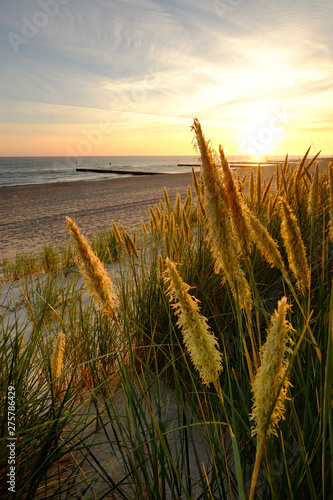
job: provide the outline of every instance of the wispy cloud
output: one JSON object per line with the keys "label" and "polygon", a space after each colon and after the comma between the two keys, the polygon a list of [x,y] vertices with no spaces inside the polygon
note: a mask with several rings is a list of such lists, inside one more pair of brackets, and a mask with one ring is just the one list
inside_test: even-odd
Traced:
{"label": "wispy cloud", "polygon": [[[312,123],[316,134],[330,129],[331,112],[326,104],[332,100],[333,67],[331,23],[333,6],[329,0],[266,1],[262,0],[233,2],[209,0],[204,3],[197,0],[121,0],[107,1],[69,0],[63,3],[53,0],[49,3],[45,0],[13,0],[3,5],[0,16],[0,28],[3,34],[0,44],[0,97],[2,130],[8,125],[49,123],[49,128],[62,123],[64,132],[54,129],[58,135],[59,153],[72,139],[76,125],[78,135],[82,123],[98,123],[102,116],[113,117],[114,135],[127,133],[138,134],[138,127],[152,134],[156,142],[168,132],[174,139],[174,127],[183,126],[194,116],[220,126],[231,146],[237,139],[236,129],[247,126],[264,101],[267,109],[288,109],[295,117],[292,129],[301,129]],[[182,152],[190,152],[190,145],[185,142]],[[221,14],[221,5],[230,6]],[[152,119],[159,125],[151,128]],[[26,127],[27,137],[33,128]],[[298,136],[295,147],[300,144]]]}

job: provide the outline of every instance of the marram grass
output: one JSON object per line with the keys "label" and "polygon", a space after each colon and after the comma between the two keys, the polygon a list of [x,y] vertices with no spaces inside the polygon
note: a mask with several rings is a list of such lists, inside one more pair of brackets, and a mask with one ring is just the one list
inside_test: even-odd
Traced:
{"label": "marram grass", "polygon": [[199,122],[195,118],[193,126],[201,156],[204,179],[206,187],[206,218],[209,229],[212,250],[214,254],[216,262],[216,271],[221,270],[226,278],[231,288],[233,294],[237,299],[241,308],[250,308],[250,304],[252,299],[250,288],[245,276],[244,272],[241,267],[240,258],[241,250],[240,243],[234,229],[229,212],[222,182],[222,177],[220,169],[217,166],[213,157],[213,152],[205,139]]}
{"label": "marram grass", "polygon": [[185,345],[195,369],[198,371],[203,384],[208,385],[213,384],[219,394],[221,393],[219,378],[223,368],[222,363],[222,355],[219,349],[217,340],[213,333],[209,331],[206,318],[201,315],[199,311],[198,301],[188,293],[190,287],[182,279],[177,270],[175,265],[167,257],[166,262],[167,271],[166,276],[166,281],[170,284],[167,292],[173,304],[178,320],[177,324],[181,328]]}
{"label": "marram grass", "polygon": [[[80,232],[74,228],[78,258],[88,277],[83,285],[75,274],[69,244],[64,257],[69,264],[66,274],[60,271],[62,257],[48,249],[43,258],[50,272],[21,279],[20,284],[4,284],[0,308],[0,397],[3,410],[0,417],[1,488],[6,488],[7,443],[8,387],[15,387],[17,428],[16,455],[16,499],[38,500],[44,498],[124,498],[128,500],[183,498],[188,500],[281,499],[330,500],[333,496],[332,354],[333,280],[333,258],[330,226],[332,198],[329,181],[330,171],[305,156],[295,168],[287,160],[277,166],[275,184],[262,173],[238,174],[234,185],[225,155],[219,161],[195,120],[204,168],[201,175],[193,177],[194,196],[189,188],[173,201],[165,189],[160,203],[151,207],[151,221],[133,232],[114,225],[107,230],[107,241],[87,245]],[[281,227],[282,199],[298,224],[288,237],[302,242],[311,279],[296,276]],[[128,338],[121,350],[114,347],[114,316],[103,307],[108,301],[121,324],[120,342]],[[250,232],[251,244],[242,244],[237,230],[239,207]],[[240,296],[234,266],[242,271],[249,291],[247,300]],[[111,289],[109,276],[100,260],[118,258]],[[211,251],[217,231],[221,255]],[[37,270],[36,260],[31,259],[19,266]],[[229,234],[221,225],[220,214],[228,219]],[[287,320],[293,303],[292,330]],[[306,300],[302,289],[292,285],[305,282]],[[221,268],[223,279],[213,271],[217,264]],[[61,376],[55,392],[54,380],[57,374]],[[232,238],[234,253],[227,246]],[[92,299],[84,292],[88,285]]]}
{"label": "marram grass", "polygon": [[219,150],[222,169],[223,171],[223,183],[225,188],[225,192],[234,227],[238,237],[243,254],[246,255],[251,252],[252,246],[252,240],[250,232],[249,223],[247,216],[244,202],[238,190],[227,159],[221,146]]}
{"label": "marram grass", "polygon": [[298,223],[296,217],[287,201],[283,197],[280,201],[281,211],[281,232],[284,242],[290,268],[297,282],[297,286],[303,295],[305,295],[309,288],[310,284],[310,272],[307,260],[306,251]]}
{"label": "marram grass", "polygon": [[94,253],[91,248],[88,241],[80,232],[75,222],[71,218],[66,217],[67,222],[77,250],[77,254],[76,261],[85,280],[87,288],[91,295],[95,300],[96,305],[104,311],[107,316],[110,316],[119,326],[119,323],[116,312],[117,297],[114,291],[113,283],[104,266]]}
{"label": "marram grass", "polygon": [[288,346],[290,339],[288,334],[291,329],[291,326],[286,319],[286,314],[289,307],[287,304],[287,298],[283,297],[278,303],[277,309],[273,314],[271,320],[271,324],[267,335],[267,339],[261,350],[261,364],[257,373],[252,387],[254,403],[251,416],[255,424],[252,432],[257,435],[259,440],[272,434],[277,436],[277,432],[276,428],[280,420],[284,418],[285,403],[289,382],[285,375],[288,366],[286,356],[290,349]]}
{"label": "marram grass", "polygon": [[330,202],[330,221],[329,230],[330,240],[333,241],[333,162],[331,162],[329,166],[329,182]]}
{"label": "marram grass", "polygon": [[65,346],[65,338],[66,338],[63,332],[59,332],[59,333],[54,343],[54,347],[51,362],[51,369],[52,375],[54,379],[58,379],[62,373],[63,361],[64,352]]}
{"label": "marram grass", "polygon": [[260,252],[264,258],[272,267],[276,267],[280,269],[285,276],[286,274],[285,267],[282,258],[281,254],[278,248],[277,244],[269,233],[267,229],[253,213],[252,214],[248,208],[247,216],[248,220],[248,224],[251,230],[249,234],[251,239],[257,246]]}
{"label": "marram grass", "polygon": [[281,419],[284,419],[285,407],[285,402],[287,398],[287,391],[290,383],[286,375],[288,364],[286,357],[288,352],[292,352],[287,342],[292,342],[288,334],[291,329],[291,325],[286,321],[286,314],[289,307],[287,304],[287,298],[283,297],[278,303],[278,307],[271,317],[271,324],[267,335],[267,339],[261,351],[261,365],[252,384],[253,397],[254,401],[251,417],[255,423],[252,433],[257,435],[257,450],[251,485],[250,495],[249,499],[253,500],[262,454],[268,437],[273,434],[278,437],[277,427]]}

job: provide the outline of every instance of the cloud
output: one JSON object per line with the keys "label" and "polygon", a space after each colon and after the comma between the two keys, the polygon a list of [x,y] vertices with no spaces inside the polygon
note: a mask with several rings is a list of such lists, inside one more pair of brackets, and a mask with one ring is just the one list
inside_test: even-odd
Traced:
{"label": "cloud", "polygon": [[[211,0],[204,3],[197,0],[95,0],[69,0],[66,5],[59,5],[56,14],[50,15],[44,27],[39,27],[34,35],[19,46],[15,54],[7,33],[21,35],[25,20],[33,23],[38,11],[43,11],[40,0],[13,1],[4,3],[0,16],[0,28],[5,35],[0,42],[0,61],[2,68],[0,80],[2,117],[3,123],[32,123],[49,122],[71,124],[98,120],[104,114],[111,114],[122,130],[132,130],[133,122],[149,129],[153,116],[160,124],[183,123],[195,116],[230,127],[247,124],[256,108],[265,100],[268,108],[290,109],[296,116],[326,130],[330,117],[327,107],[331,94],[333,68],[331,24],[333,4],[325,0],[266,1],[262,0],[232,2]],[[9,102],[11,102],[13,118],[9,116]],[[221,14],[221,5],[230,6]]]}

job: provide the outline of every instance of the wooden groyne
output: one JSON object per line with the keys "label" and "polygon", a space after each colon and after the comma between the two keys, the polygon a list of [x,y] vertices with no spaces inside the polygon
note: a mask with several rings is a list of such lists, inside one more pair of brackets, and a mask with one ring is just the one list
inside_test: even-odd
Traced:
{"label": "wooden groyne", "polygon": [[241,167],[256,166],[256,167],[273,165],[277,165],[282,162],[274,161],[257,162],[245,161],[229,161],[230,166],[233,167]]}
{"label": "wooden groyne", "polygon": [[[234,167],[239,166],[239,167],[244,166],[244,167],[251,166],[259,166],[276,165],[282,163],[284,163],[284,161],[280,160],[279,161],[275,160],[276,161],[263,161],[259,162],[251,161],[230,161],[228,162],[230,166]],[[178,168],[179,167],[201,167],[201,164],[193,163],[195,164],[183,163],[177,163]],[[288,163],[297,163],[300,161],[298,160],[288,160]]]}
{"label": "wooden groyne", "polygon": [[149,175],[158,175],[161,173],[157,172],[146,172],[142,171],[122,170],[109,169],[87,168],[78,168],[77,166],[76,171],[81,172],[89,172],[98,173],[109,174],[130,175],[138,176]]}
{"label": "wooden groyne", "polygon": [[195,167],[199,167],[202,165],[200,164],[195,163],[197,164],[178,163],[177,164],[178,167],[182,167],[186,166],[187,167],[191,166]]}

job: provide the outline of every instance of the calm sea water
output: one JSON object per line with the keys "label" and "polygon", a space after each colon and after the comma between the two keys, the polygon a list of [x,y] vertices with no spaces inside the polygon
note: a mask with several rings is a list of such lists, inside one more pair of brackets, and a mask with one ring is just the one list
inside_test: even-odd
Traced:
{"label": "calm sea water", "polygon": [[190,156],[135,156],[93,157],[80,157],[78,163],[66,157],[4,157],[0,158],[0,187],[7,186],[34,184],[43,184],[59,182],[68,182],[73,181],[110,179],[119,177],[120,174],[85,172],[77,172],[75,167],[106,169],[112,168],[120,171],[129,170],[135,172],[144,172],[173,173],[177,172],[190,171],[191,167],[178,167],[176,162],[183,163],[197,163],[196,157]]}
{"label": "calm sea water", "polygon": [[[68,181],[97,180],[117,178],[120,174],[109,173],[77,172],[76,167],[84,168],[115,169],[120,171],[129,170],[135,172],[148,172],[169,173],[190,172],[192,167],[178,167],[176,163],[187,163],[194,164],[198,162],[195,156],[133,156],[91,157],[80,157],[77,165],[74,159],[63,157],[4,157],[0,158],[0,187],[33,184],[43,184]],[[231,161],[246,161],[251,158],[244,156],[234,156],[227,158]],[[271,171],[274,171],[276,167],[267,167],[267,176]],[[283,157],[274,157],[275,160],[283,160]],[[266,159],[274,159],[269,157]]]}

